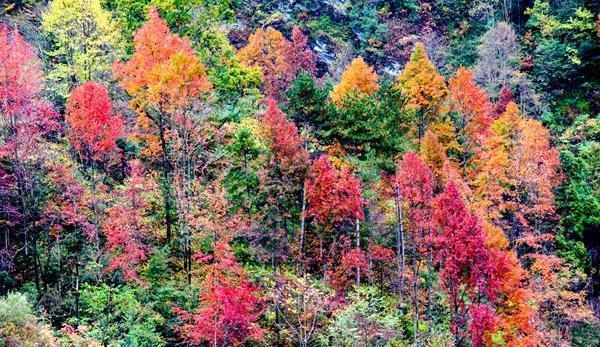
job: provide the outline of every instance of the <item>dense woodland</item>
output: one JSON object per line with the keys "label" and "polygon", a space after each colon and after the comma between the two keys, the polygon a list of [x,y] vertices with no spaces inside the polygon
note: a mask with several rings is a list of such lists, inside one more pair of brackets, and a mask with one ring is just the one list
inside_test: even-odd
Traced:
{"label": "dense woodland", "polygon": [[0,346],[557,346],[600,346],[600,123],[600,2],[585,0],[268,0],[0,0]]}

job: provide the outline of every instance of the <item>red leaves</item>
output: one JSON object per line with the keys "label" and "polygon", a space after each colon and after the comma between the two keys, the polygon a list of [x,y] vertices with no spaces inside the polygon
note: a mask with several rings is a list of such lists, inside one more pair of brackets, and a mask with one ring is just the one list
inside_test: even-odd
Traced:
{"label": "red leaves", "polygon": [[239,345],[248,340],[263,340],[263,331],[255,322],[261,313],[259,299],[255,294],[259,289],[247,281],[243,281],[238,285],[218,284],[210,287],[202,296],[202,307],[195,313],[191,313],[178,309],[174,311],[182,319],[186,321],[179,329],[186,343],[197,345],[207,341],[215,342],[211,345]]}
{"label": "red leaves", "polygon": [[352,278],[357,278],[359,270],[363,274],[369,274],[369,263],[365,252],[358,248],[353,248],[343,256],[335,271],[332,281],[333,287],[337,289],[340,292],[345,291],[351,283]]}
{"label": "red leaves", "polygon": [[146,220],[147,195],[155,189],[148,177],[143,175],[141,163],[137,162],[130,163],[131,170],[130,177],[125,181],[125,186],[120,193],[120,200],[117,205],[108,210],[108,214],[103,224],[103,228],[106,238],[106,250],[110,255],[109,264],[105,271],[120,270],[125,280],[141,282],[138,277],[136,268],[147,258],[148,245],[146,241],[151,235],[151,230]]}
{"label": "red leaves", "polygon": [[113,115],[113,106],[106,87],[94,82],[88,82],[74,89],[67,105],[67,112],[65,118],[69,125],[70,130],[69,135],[69,139],[73,147],[79,154],[88,159],[99,160],[104,157],[115,148],[117,139],[123,135],[123,121],[119,115]]}
{"label": "red leaves", "polygon": [[308,152],[304,149],[302,137],[298,134],[298,130],[293,121],[287,120],[286,115],[278,108],[274,99],[268,99],[267,104],[267,111],[261,119],[266,129],[271,151],[274,154],[270,164],[279,166],[285,173],[291,173],[298,170],[304,170],[308,165]]}
{"label": "red leaves", "polygon": [[[185,323],[179,328],[179,332],[187,343],[195,345],[210,341],[212,345],[239,345],[249,340],[263,340],[263,331],[256,322],[262,313],[262,301],[256,294],[259,288],[250,283],[245,277],[243,269],[236,260],[225,238],[214,245],[214,256],[198,255],[198,260],[205,264],[206,277],[203,282],[205,289],[202,293],[200,306],[195,312],[189,312],[175,307],[174,311]],[[212,258],[212,263],[208,264]]]}
{"label": "red leaves", "polygon": [[489,292],[487,279],[493,271],[494,267],[489,251],[486,247],[483,230],[477,217],[469,212],[455,183],[450,182],[442,194],[435,199],[434,206],[433,220],[438,232],[434,238],[435,260],[436,264],[440,266],[440,277],[443,288],[448,294],[451,307],[451,327],[454,334],[460,336],[464,334],[463,330],[466,328],[468,305],[476,304],[480,297]]}
{"label": "red leaves", "polygon": [[336,169],[327,156],[323,155],[314,162],[311,169],[311,176],[307,183],[307,200],[309,205],[308,214],[314,218],[316,222],[322,225],[340,224],[347,221],[353,222],[357,219],[362,220],[364,216],[362,208],[364,203],[361,197],[362,192],[359,179],[352,175],[345,166],[340,170]]}

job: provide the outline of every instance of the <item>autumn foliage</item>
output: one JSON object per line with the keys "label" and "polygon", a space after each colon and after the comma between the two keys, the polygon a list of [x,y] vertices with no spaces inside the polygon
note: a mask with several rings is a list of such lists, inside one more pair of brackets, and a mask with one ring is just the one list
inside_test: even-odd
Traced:
{"label": "autumn foliage", "polygon": [[311,176],[307,184],[307,199],[309,206],[308,213],[318,224],[325,225],[339,224],[345,222],[349,222],[354,223],[355,220],[362,220],[364,216],[362,208],[364,204],[361,195],[360,181],[350,173],[346,167],[339,169],[335,168],[327,155],[323,155],[313,162],[311,169]]}
{"label": "autumn foliage", "polygon": [[192,100],[209,90],[211,86],[206,75],[206,70],[191,47],[189,40],[172,33],[164,20],[160,18],[156,8],[151,8],[148,13],[148,21],[136,32],[134,40],[135,52],[132,58],[124,63],[116,63],[114,68],[116,77],[120,80],[123,87],[132,97],[132,106],[137,110],[143,111],[148,108],[161,112],[173,112],[178,108],[185,106]]}
{"label": "autumn foliage", "polygon": [[0,345],[103,346],[351,346],[564,347],[599,344],[600,182],[598,103],[597,19],[587,2],[510,2],[386,1],[232,1],[176,0],[55,0],[10,2],[0,10],[0,278]]}
{"label": "autumn foliage", "polygon": [[263,76],[266,96],[279,100],[291,84],[296,75],[303,70],[309,73],[314,74],[316,70],[316,63],[314,55],[307,45],[307,38],[298,27],[293,27],[291,41],[290,41],[278,30],[268,26],[266,29],[258,28],[248,39],[248,44],[237,52],[238,59],[244,64],[248,66],[256,66],[261,69]]}
{"label": "autumn foliage", "polygon": [[348,95],[363,96],[368,96],[380,89],[378,82],[378,76],[372,67],[368,66],[362,57],[356,57],[346,69],[342,75],[342,78],[339,84],[335,86],[330,95],[332,101],[338,104]]}
{"label": "autumn foliage", "polygon": [[123,135],[123,121],[120,115],[113,113],[113,106],[108,94],[108,90],[103,86],[94,82],[88,82],[74,89],[67,105],[67,110],[65,118],[69,125],[69,138],[72,145],[75,150],[86,159],[98,160],[104,157],[116,147],[116,140]]}

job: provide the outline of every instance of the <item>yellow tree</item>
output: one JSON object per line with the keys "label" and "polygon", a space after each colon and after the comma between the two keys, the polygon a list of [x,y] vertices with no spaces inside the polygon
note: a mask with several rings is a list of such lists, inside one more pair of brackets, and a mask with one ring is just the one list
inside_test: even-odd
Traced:
{"label": "yellow tree", "polygon": [[51,84],[52,90],[62,97],[67,98],[70,94],[72,88],[90,80],[101,81],[106,81],[110,79],[111,65],[118,52],[118,36],[116,27],[111,18],[109,13],[102,9],[99,0],[54,0],[49,4],[48,11],[43,14],[42,27],[50,42],[50,49],[46,53],[52,66],[48,72],[47,77]]}
{"label": "yellow tree", "polygon": [[378,74],[365,62],[363,58],[359,56],[353,60],[351,64],[347,67],[343,74],[340,83],[336,85],[330,95],[333,102],[339,105],[341,102],[347,95],[354,94],[361,96],[371,95],[380,89],[378,82]]}
{"label": "yellow tree", "polygon": [[443,110],[443,105],[448,91],[443,77],[437,71],[435,67],[428,58],[423,44],[418,43],[414,48],[410,58],[405,66],[403,71],[398,77],[398,85],[403,92],[409,97],[408,106],[416,112],[416,130],[418,138],[422,138],[428,125],[437,121]]}

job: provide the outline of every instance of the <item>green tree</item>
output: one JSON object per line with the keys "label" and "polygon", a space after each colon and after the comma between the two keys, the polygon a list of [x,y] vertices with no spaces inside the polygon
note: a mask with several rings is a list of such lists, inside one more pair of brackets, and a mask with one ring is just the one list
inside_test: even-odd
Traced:
{"label": "green tree", "polygon": [[585,117],[580,117],[571,128],[566,131],[563,140],[567,144],[560,154],[565,179],[557,194],[558,207],[562,217],[560,225],[561,232],[557,240],[562,249],[561,253],[566,260],[582,269],[589,269],[592,264],[586,247],[598,247],[593,240],[598,240],[600,227],[600,165],[600,126],[596,119],[589,119]]}
{"label": "green tree", "polygon": [[164,318],[142,303],[137,299],[135,290],[128,287],[110,287],[104,284],[99,286],[85,286],[82,292],[81,299],[86,316],[82,320],[84,324],[89,326],[89,336],[97,339],[102,342],[104,346],[164,346],[165,342],[157,331],[158,327],[164,323]]}

